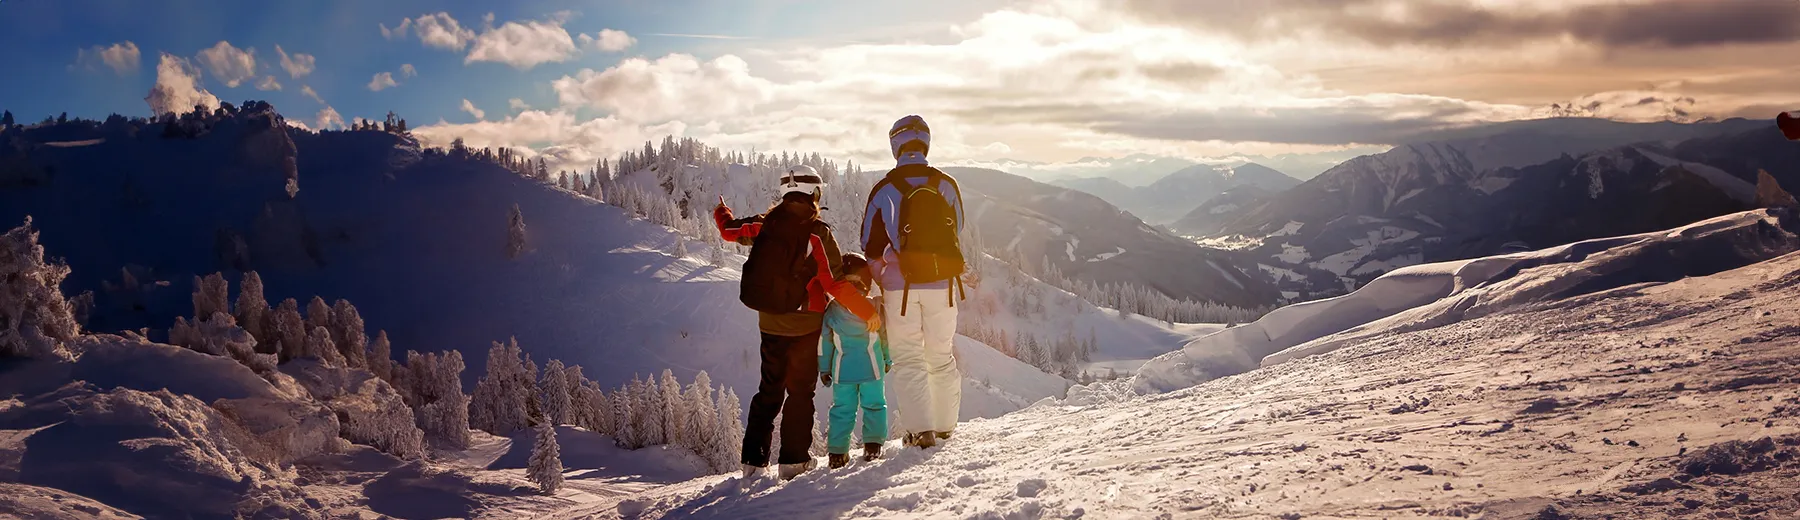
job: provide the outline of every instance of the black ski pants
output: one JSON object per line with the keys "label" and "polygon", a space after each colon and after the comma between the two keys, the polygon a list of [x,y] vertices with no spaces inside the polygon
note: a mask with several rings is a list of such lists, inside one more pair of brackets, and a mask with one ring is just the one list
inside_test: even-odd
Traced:
{"label": "black ski pants", "polygon": [[803,336],[793,337],[761,334],[761,376],[757,392],[750,402],[742,452],[742,464],[765,468],[769,463],[774,421],[778,412],[782,415],[781,434],[781,451],[778,457],[779,464],[797,464],[809,461],[815,410],[813,399],[818,378],[818,351],[820,331]]}

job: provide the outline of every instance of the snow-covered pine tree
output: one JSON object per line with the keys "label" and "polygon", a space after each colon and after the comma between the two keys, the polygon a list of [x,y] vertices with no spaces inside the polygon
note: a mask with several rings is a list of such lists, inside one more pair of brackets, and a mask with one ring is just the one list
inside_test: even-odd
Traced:
{"label": "snow-covered pine tree", "polygon": [[685,407],[685,402],[682,398],[680,385],[670,369],[664,369],[661,376],[659,401],[662,409],[662,429],[664,433],[664,444],[676,446],[688,446],[686,422],[687,411]]}
{"label": "snow-covered pine tree", "polygon": [[364,322],[359,313],[351,303],[344,299],[338,299],[332,308],[330,331],[340,355],[344,358],[349,368],[367,368],[367,339]]}
{"label": "snow-covered pine tree", "polygon": [[594,428],[594,432],[610,435],[617,435],[613,400],[598,384],[588,380],[586,384],[592,394],[591,402]]}
{"label": "snow-covered pine tree", "polygon": [[392,359],[391,345],[385,330],[378,330],[376,337],[370,344],[370,351],[367,356],[368,365],[371,372],[391,385],[396,383],[393,377],[394,367]]}
{"label": "snow-covered pine tree", "polygon": [[59,262],[44,260],[45,249],[38,243],[38,234],[32,227],[32,218],[25,217],[23,224],[10,230],[0,237],[0,293],[7,296],[0,300],[0,357],[25,357],[66,359],[69,354],[64,344],[80,335],[80,328],[75,319],[72,306],[58,288],[70,271],[68,266]]}
{"label": "snow-covered pine tree", "polygon": [[541,396],[545,421],[553,425],[569,424],[571,401],[570,389],[567,385],[567,379],[564,373],[565,367],[561,361],[556,359],[549,359],[544,367],[544,371],[537,389]]}
{"label": "snow-covered pine tree", "polygon": [[455,450],[466,449],[469,443],[469,408],[467,400],[461,390],[460,376],[465,367],[461,354],[456,351],[449,351],[441,355],[408,351],[406,366],[396,372],[407,373],[405,380],[413,381],[411,392],[417,423],[429,444],[440,449]]}
{"label": "snow-covered pine tree", "polygon": [[224,312],[228,313],[231,311],[228,297],[228,284],[220,273],[214,273],[203,277],[195,276],[195,290],[192,297],[196,319],[212,316],[215,312]]}
{"label": "snow-covered pine tree", "polygon": [[343,367],[345,363],[331,339],[329,330],[325,327],[321,326],[312,328],[305,339],[302,357],[318,359],[324,366],[333,367]]}
{"label": "snow-covered pine tree", "polygon": [[511,208],[509,215],[508,241],[506,247],[507,259],[515,259],[525,250],[527,239],[527,232],[520,208],[516,202]]}
{"label": "snow-covered pine tree", "polygon": [[741,419],[742,407],[741,402],[735,391],[727,387],[718,393],[716,431],[710,458],[715,470],[727,471],[738,466],[741,454],[744,426]]}
{"label": "snow-covered pine tree", "polygon": [[258,342],[260,351],[273,354],[279,339],[265,336],[266,328],[265,322],[270,312],[270,307],[265,298],[263,284],[258,274],[254,271],[248,271],[243,274],[240,291],[233,312],[238,325],[253,335]]}
{"label": "snow-covered pine tree", "polygon": [[703,370],[696,374],[695,380],[688,386],[682,397],[686,413],[684,446],[700,457],[707,458],[717,435],[717,410],[713,399],[710,376]]}
{"label": "snow-covered pine tree", "polygon": [[526,408],[528,420],[526,426],[532,426],[545,419],[543,400],[538,387],[538,367],[528,354],[522,354],[522,367],[519,373],[522,378],[519,382],[519,391],[526,396]]}
{"label": "snow-covered pine tree", "polygon": [[592,424],[591,413],[591,395],[587,394],[585,386],[586,380],[579,365],[567,365],[562,369],[561,374],[570,397],[567,418],[568,423],[592,431],[596,431]]}
{"label": "snow-covered pine tree", "polygon": [[316,296],[307,304],[306,310],[305,323],[306,329],[309,333],[314,328],[326,328],[329,332],[332,321],[331,308],[322,297]]}
{"label": "snow-covered pine tree", "polygon": [[524,366],[520,358],[521,352],[514,338],[507,343],[494,342],[489,351],[486,372],[478,382],[469,406],[470,423],[473,427],[497,435],[508,435],[527,426],[529,421],[528,410],[528,394],[533,392],[523,373]]}
{"label": "snow-covered pine tree", "polygon": [[667,409],[663,402],[663,395],[657,380],[653,374],[641,383],[642,387],[640,394],[642,407],[644,412],[640,417],[643,426],[640,430],[643,434],[644,446],[667,444],[667,431],[665,427]]}
{"label": "snow-covered pine tree", "polygon": [[558,179],[557,184],[559,188],[567,190],[571,188],[568,172],[564,171],[560,171],[558,174]]}
{"label": "snow-covered pine tree", "polygon": [[529,480],[537,484],[541,492],[547,495],[553,495],[562,487],[563,481],[562,472],[563,468],[560,458],[560,448],[557,441],[554,427],[548,421],[537,426],[535,443],[528,462],[527,475]]}
{"label": "snow-covered pine tree", "polygon": [[271,313],[266,335],[278,342],[277,350],[279,361],[283,362],[302,357],[304,352],[307,329],[299,311],[297,301],[292,298],[284,299]]}
{"label": "snow-covered pine tree", "polygon": [[621,448],[635,449],[637,436],[633,419],[632,405],[634,397],[631,391],[634,385],[628,384],[622,386],[609,397],[612,410],[615,440]]}
{"label": "snow-covered pine tree", "polygon": [[679,258],[685,258],[691,255],[690,254],[687,245],[687,237],[678,235],[676,238],[676,243],[674,255]]}

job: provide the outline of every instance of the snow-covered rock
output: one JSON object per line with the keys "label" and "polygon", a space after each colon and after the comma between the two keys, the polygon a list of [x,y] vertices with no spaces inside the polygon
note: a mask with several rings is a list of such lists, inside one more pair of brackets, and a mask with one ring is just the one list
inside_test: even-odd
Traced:
{"label": "snow-covered rock", "polygon": [[276,466],[275,456],[259,449],[243,430],[197,398],[164,390],[146,392],[122,387],[102,392],[76,382],[56,391],[25,400],[21,406],[0,412],[0,430],[33,429],[23,441],[17,479],[20,483],[66,490],[142,516],[216,518],[239,516],[309,517],[302,503],[305,494],[291,483],[293,476]]}
{"label": "snow-covered rock", "polygon": [[392,387],[366,370],[330,367],[313,359],[300,359],[281,365],[282,372],[291,376],[310,392],[311,396],[324,404],[337,414],[343,438],[355,443],[368,445],[402,458],[416,458],[424,455],[423,432],[417,427],[412,410]]}
{"label": "snow-covered rock", "polygon": [[12,517],[27,519],[89,518],[96,519],[139,519],[141,516],[122,511],[89,498],[58,489],[4,482],[0,482],[0,511]]}

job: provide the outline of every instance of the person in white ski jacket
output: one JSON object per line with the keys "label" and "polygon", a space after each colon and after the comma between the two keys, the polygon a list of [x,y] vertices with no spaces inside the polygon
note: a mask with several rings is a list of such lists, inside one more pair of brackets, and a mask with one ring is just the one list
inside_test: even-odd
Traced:
{"label": "person in white ski jacket", "polygon": [[[959,420],[961,379],[953,348],[957,316],[956,307],[964,258],[955,237],[963,226],[963,205],[955,180],[927,163],[931,132],[920,116],[909,115],[896,122],[890,132],[890,145],[897,165],[872,191],[867,204],[861,237],[863,249],[882,292],[883,316],[893,367],[887,385],[890,402],[908,445],[928,448],[950,435]],[[915,214],[903,217],[914,220],[930,214],[932,219],[902,224],[902,210],[910,199]],[[903,276],[903,264],[916,273],[922,269],[935,274]],[[925,268],[920,268],[920,254],[926,254]],[[914,229],[938,226],[927,233]]]}

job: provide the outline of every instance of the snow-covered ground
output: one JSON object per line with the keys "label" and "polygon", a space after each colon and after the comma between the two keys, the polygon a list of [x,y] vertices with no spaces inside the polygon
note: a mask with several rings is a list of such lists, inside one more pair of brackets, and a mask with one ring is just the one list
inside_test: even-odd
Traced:
{"label": "snow-covered ground", "polygon": [[810,474],[782,485],[768,480],[742,485],[736,477],[709,477],[661,488],[609,509],[582,509],[580,515],[640,518],[1369,518],[1474,517],[1487,518],[1792,518],[1800,512],[1800,391],[1793,376],[1800,353],[1800,312],[1785,303],[1800,295],[1800,253],[1708,276],[1636,284],[1421,329],[1387,326],[1341,348],[1163,394],[1082,406],[1043,404],[996,419],[968,422],[947,445],[932,451],[907,450],[878,462]]}

